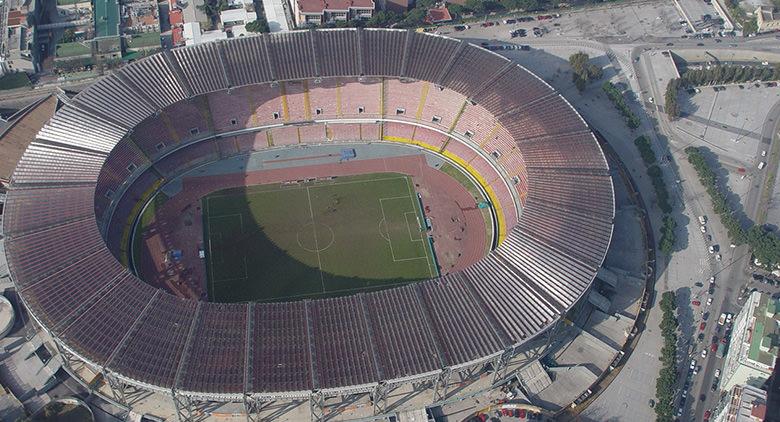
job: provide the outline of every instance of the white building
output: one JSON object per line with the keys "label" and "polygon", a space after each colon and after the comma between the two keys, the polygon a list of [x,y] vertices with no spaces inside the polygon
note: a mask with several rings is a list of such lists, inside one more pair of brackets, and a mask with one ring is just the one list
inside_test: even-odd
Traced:
{"label": "white building", "polygon": [[759,292],[753,292],[742,309],[735,318],[729,348],[724,361],[724,366],[720,382],[720,390],[729,391],[736,385],[748,385],[760,387],[764,384],[773,371],[780,341],[780,301]]}

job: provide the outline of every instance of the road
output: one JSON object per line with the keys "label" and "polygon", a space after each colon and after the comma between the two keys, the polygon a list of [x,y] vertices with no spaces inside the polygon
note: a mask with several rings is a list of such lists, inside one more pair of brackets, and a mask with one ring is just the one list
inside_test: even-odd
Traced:
{"label": "road", "polygon": [[[700,356],[702,349],[708,349],[713,336],[717,336],[719,341],[726,331],[717,325],[718,316],[723,312],[736,313],[739,309],[737,302],[739,288],[748,275],[746,268],[749,258],[747,245],[734,248],[722,247],[722,264],[709,259],[707,270],[716,277],[716,287],[712,304],[708,309],[693,308],[691,313],[680,312],[680,325],[685,336],[680,340],[689,346],[680,356],[680,388],[690,381],[692,385],[684,408],[682,420],[702,420],[704,411],[714,408],[718,400],[718,395],[710,391],[716,369],[722,369],[723,362],[709,350],[706,359]],[[704,215],[710,217],[707,225],[715,243],[719,238],[724,245],[728,242],[727,231],[719,224],[694,170],[688,164],[683,150],[687,143],[678,140],[665,114],[652,104],[646,103],[646,109],[651,109],[657,125],[656,130],[669,140],[669,149],[678,165],[677,173],[673,177],[680,181],[678,191],[689,214],[692,227],[697,225],[697,216]],[[759,210],[766,209],[767,198],[762,198],[760,194],[772,167],[776,169],[778,165],[776,158],[761,175],[745,197],[743,205],[748,218],[755,221]],[[663,88],[650,81],[658,81],[647,61],[639,59],[642,65],[636,68],[637,81],[640,87],[639,99],[650,96],[663,99]],[[780,103],[776,103],[771,110],[762,130],[762,139],[774,143],[780,116]],[[695,227],[688,231],[692,239],[689,247],[706,250],[706,243]],[[704,307],[709,296],[706,292],[708,277],[702,277],[703,288],[692,287],[692,297],[698,297]],[[703,342],[695,340],[699,332],[698,326],[703,312],[709,312],[709,317],[705,324]],[[692,358],[703,367],[696,376],[691,376],[687,368]],[[639,57],[645,48],[656,49],[652,46],[639,46],[632,50],[632,61]],[[758,157],[761,149],[770,150],[768,146],[761,142],[756,153]],[[655,136],[656,148],[666,151]],[[681,310],[691,305],[687,303],[677,303]],[[689,419],[691,412],[693,408],[693,418]],[[685,329],[692,327],[694,332]]]}

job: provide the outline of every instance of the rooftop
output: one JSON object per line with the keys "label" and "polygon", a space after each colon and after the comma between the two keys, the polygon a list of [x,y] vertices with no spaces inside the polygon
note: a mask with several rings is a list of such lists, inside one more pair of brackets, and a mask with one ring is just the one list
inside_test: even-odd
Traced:
{"label": "rooftop", "polygon": [[331,11],[346,11],[352,8],[368,8],[372,9],[376,6],[373,0],[297,0],[299,10],[303,13],[320,13],[326,10]]}
{"label": "rooftop", "polygon": [[748,358],[764,365],[772,367],[778,354],[778,345],[780,338],[780,313],[778,313],[778,299],[773,299],[769,295],[761,294],[758,305],[754,308],[753,315],[755,320],[751,337]]}
{"label": "rooftop", "polygon": [[18,161],[30,143],[44,125],[55,113],[58,99],[52,95],[40,101],[17,113],[9,119],[10,125],[0,136],[0,181],[9,181]]}

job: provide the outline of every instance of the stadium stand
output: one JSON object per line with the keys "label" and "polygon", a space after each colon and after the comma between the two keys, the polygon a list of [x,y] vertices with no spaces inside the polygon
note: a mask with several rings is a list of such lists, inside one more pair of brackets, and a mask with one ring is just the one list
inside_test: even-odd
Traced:
{"label": "stadium stand", "polygon": [[346,117],[355,117],[368,118],[381,116],[381,83],[377,80],[369,80],[361,81],[342,79],[337,95],[340,99],[341,111],[340,115]]}
{"label": "stadium stand", "polygon": [[105,365],[125,335],[129,331],[140,315],[144,312],[154,296],[162,292],[144,283],[134,283],[132,274],[126,274],[120,281],[92,303],[88,312],[83,312],[71,323],[62,329],[60,333],[61,338],[73,346],[76,352],[101,365]]}
{"label": "stadium stand", "polygon": [[117,74],[131,85],[140,96],[148,96],[158,109],[162,109],[169,105],[182,100],[190,96],[178,78],[166,55],[158,54],[140,60],[133,66],[124,66]]}
{"label": "stadium stand", "polygon": [[135,94],[132,88],[128,87],[120,78],[114,75],[110,75],[95,83],[100,85],[100,89],[90,90],[76,100],[77,105],[87,110],[93,110],[111,121],[115,122],[130,129],[142,121],[145,117],[154,112],[154,106],[141,97]]}
{"label": "stadium stand", "polygon": [[405,111],[402,117],[413,119],[417,118],[418,112],[424,103],[424,98],[431,86],[429,83],[416,81],[408,81],[396,79],[385,79],[383,88],[384,92],[384,115],[393,118],[400,118],[396,110],[400,109]]}
{"label": "stadium stand", "polygon": [[314,120],[333,118],[339,117],[341,108],[338,102],[339,97],[335,88],[340,84],[340,78],[324,78],[326,79],[316,80],[309,83],[308,88],[310,109]]}
{"label": "stadium stand", "polygon": [[[353,53],[360,50],[360,33],[356,30],[340,31],[342,30],[323,30],[314,32],[316,44],[317,60],[320,65],[320,72],[318,76],[361,75],[365,73],[361,68],[361,55]],[[323,54],[324,50],[330,54]]]}
{"label": "stadium stand", "polygon": [[243,370],[247,329],[247,304],[202,303],[193,333],[194,337],[201,340],[189,342],[189,349],[185,352],[189,359],[183,363],[176,387],[188,391],[213,391],[221,393],[242,393],[244,385],[244,374]]}
{"label": "stadium stand", "polygon": [[86,217],[91,213],[93,208],[91,203],[94,199],[94,185],[89,185],[75,186],[17,188],[8,192],[4,209],[4,233],[9,236],[35,231],[58,223],[76,220]]}
{"label": "stadium stand", "polygon": [[298,131],[298,127],[294,126],[285,126],[283,127],[275,128],[270,130],[270,138],[274,146],[289,145],[294,145],[300,143]]}
{"label": "stadium stand", "polygon": [[283,118],[285,122],[295,122],[311,120],[311,110],[309,109],[307,88],[308,84],[307,81],[291,81],[281,83],[282,92]]}
{"label": "stadium stand", "polygon": [[494,137],[502,136],[499,131],[503,132],[511,141],[511,137],[501,125],[497,121],[493,115],[491,114],[480,105],[467,102],[459,119],[453,131],[465,137],[467,132],[470,133],[469,137],[481,146],[490,139]]}
{"label": "stadium stand", "polygon": [[[504,58],[500,55],[482,48],[471,45],[462,44],[464,47],[444,76],[440,84],[469,98],[473,96],[482,85],[489,81],[494,74],[502,69],[506,62]],[[476,68],[490,69],[490,71],[474,72]]]}
{"label": "stadium stand", "polygon": [[334,123],[332,124],[328,124],[326,130],[328,139],[335,141],[350,141],[361,140],[361,124],[346,124]]}
{"label": "stadium stand", "polygon": [[102,165],[106,158],[103,154],[33,142],[28,147],[21,159],[12,177],[12,183],[19,185],[31,185],[38,184],[53,185],[75,183],[86,183],[95,182],[101,170]]}
{"label": "stadium stand", "polygon": [[114,351],[109,363],[127,376],[139,381],[165,388],[173,387],[179,363],[189,337],[191,326],[195,321],[203,302],[182,299],[168,294],[157,294],[146,307],[136,323],[145,329],[138,331]]}
{"label": "stadium stand", "polygon": [[[587,293],[610,245],[615,198],[606,159],[582,119],[558,93],[530,72],[498,56],[454,39],[406,30],[346,29],[290,32],[238,38],[159,54],[131,63],[77,95],[72,104],[61,107],[22,156],[13,177],[4,224],[5,244],[11,276],[29,308],[56,340],[93,366],[118,375],[132,385],[189,397],[241,402],[249,397],[310,397],[324,390],[337,394],[366,391],[381,383],[431,381],[431,375],[491,361],[542,334]],[[479,179],[504,217],[503,241],[481,261],[462,272],[398,288],[338,298],[279,303],[226,305],[179,298],[147,285],[124,269],[132,224],[141,208],[163,182],[200,163],[275,146],[326,141],[375,141],[395,137],[431,144]],[[348,118],[347,123],[284,124],[287,119],[331,119]],[[514,197],[524,203],[521,216]],[[256,128],[254,133],[229,133]]]}
{"label": "stadium stand", "polygon": [[276,79],[271,63],[269,59],[268,50],[265,37],[241,37],[232,41],[222,44],[225,58],[224,63],[231,86],[238,87],[272,81]]}
{"label": "stadium stand", "polygon": [[298,138],[301,143],[319,143],[327,141],[326,133],[326,129],[325,124],[315,124],[313,125],[306,125],[297,127],[298,131]]}
{"label": "stadium stand", "polygon": [[220,53],[221,43],[204,43],[189,47],[172,50],[172,54],[191,88],[193,95],[197,95],[215,91],[227,89],[229,85],[222,62]]}
{"label": "stadium stand", "polygon": [[214,161],[219,158],[219,149],[217,148],[216,141],[208,140],[209,141],[195,143],[176,150],[154,164],[155,168],[166,178],[171,178],[173,175],[181,173],[203,163]]}
{"label": "stadium stand", "polygon": [[448,130],[454,125],[465,102],[465,97],[457,92],[438,86],[431,86],[427,94],[422,112],[420,116],[420,120],[430,125],[438,126],[440,129]]}
{"label": "stadium stand", "polygon": [[252,358],[251,391],[260,392],[294,391],[309,390],[313,389],[312,374],[312,362],[311,349],[300,344],[311,344],[312,339],[309,333],[306,307],[305,302],[292,302],[287,304],[255,304],[252,312],[254,319],[252,340],[254,353]]}
{"label": "stadium stand", "polygon": [[[363,297],[364,306],[372,310],[368,315],[372,336],[376,345],[375,352],[384,376],[389,379],[395,379],[433,371],[444,366],[443,358],[437,353],[439,349],[423,310],[420,300],[413,286],[406,286],[397,289],[387,290],[368,294]],[[406,345],[399,348],[399,344]]]}

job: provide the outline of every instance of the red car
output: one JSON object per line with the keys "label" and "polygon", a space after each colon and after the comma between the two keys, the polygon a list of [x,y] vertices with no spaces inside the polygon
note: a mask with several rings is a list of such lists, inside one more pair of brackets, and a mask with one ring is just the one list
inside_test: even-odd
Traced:
{"label": "red car", "polygon": [[706,323],[705,322],[701,322],[699,328],[702,331],[704,331],[706,326]]}
{"label": "red car", "polygon": [[696,306],[700,306],[701,304],[702,303],[698,300],[691,301],[692,305]]}
{"label": "red car", "polygon": [[711,415],[711,411],[708,410],[704,412],[703,419],[704,422],[708,422]]}
{"label": "red car", "polygon": [[712,343],[710,349],[713,353],[714,352],[717,350],[718,344],[719,343]]}

